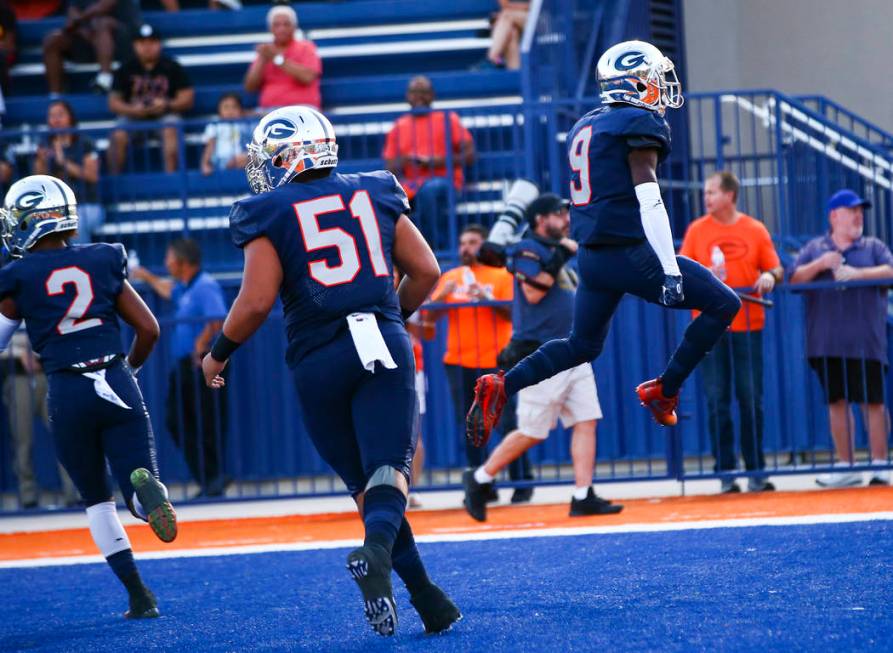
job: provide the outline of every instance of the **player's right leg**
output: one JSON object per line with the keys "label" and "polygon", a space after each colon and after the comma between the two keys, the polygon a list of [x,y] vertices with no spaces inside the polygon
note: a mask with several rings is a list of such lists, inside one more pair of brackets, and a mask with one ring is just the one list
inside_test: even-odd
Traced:
{"label": "player's right leg", "polygon": [[49,375],[49,411],[51,428],[58,458],[76,486],[85,504],[91,536],[102,554],[127,591],[129,598],[129,610],[123,614],[127,618],[149,618],[159,616],[155,597],[143,582],[133,557],[130,541],[119,519],[106,473],[105,456],[102,446],[100,426],[97,422],[97,409],[105,401],[96,396],[92,380],[71,372],[57,372]]}

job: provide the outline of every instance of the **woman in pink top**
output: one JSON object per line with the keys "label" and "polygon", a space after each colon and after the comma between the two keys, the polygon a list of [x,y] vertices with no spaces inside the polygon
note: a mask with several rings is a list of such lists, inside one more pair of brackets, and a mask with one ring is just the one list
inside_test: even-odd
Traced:
{"label": "woman in pink top", "polygon": [[320,81],[322,66],[314,44],[308,40],[295,40],[294,36],[297,25],[297,15],[292,8],[285,6],[275,6],[267,13],[267,24],[273,36],[273,42],[260,44],[256,48],[257,56],[246,73],[244,85],[247,92],[259,92],[259,108],[267,108],[298,104],[321,108]]}

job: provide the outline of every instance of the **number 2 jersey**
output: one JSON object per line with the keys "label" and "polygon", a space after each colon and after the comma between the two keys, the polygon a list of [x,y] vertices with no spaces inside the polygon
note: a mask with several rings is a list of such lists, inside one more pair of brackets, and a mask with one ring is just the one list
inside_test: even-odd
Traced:
{"label": "number 2 jersey", "polygon": [[628,105],[609,105],[597,109],[583,116],[574,126],[568,136],[571,177],[571,237],[582,245],[615,244],[631,243],[646,240],[639,213],[639,207],[627,158],[631,150],[651,148],[658,151],[659,161],[663,161],[670,153],[671,145],[670,128],[665,119],[655,112]]}
{"label": "number 2 jersey", "polygon": [[44,370],[49,373],[109,355],[124,353],[116,306],[126,276],[127,258],[123,245],[100,243],[34,251],[0,269],[0,300],[11,297],[24,321],[34,351],[40,355]]}
{"label": "number 2 jersey", "polygon": [[283,306],[288,345],[285,359],[294,368],[307,353],[328,342],[347,327],[346,316],[355,312],[375,313],[380,319],[402,324],[401,311],[394,286],[392,256],[396,222],[409,208],[407,196],[392,173],[384,171],[355,174],[336,174],[307,183],[293,182],[235,203],[230,214],[231,237],[236,246],[243,247],[258,237],[268,237],[276,251],[284,273],[280,294]]}

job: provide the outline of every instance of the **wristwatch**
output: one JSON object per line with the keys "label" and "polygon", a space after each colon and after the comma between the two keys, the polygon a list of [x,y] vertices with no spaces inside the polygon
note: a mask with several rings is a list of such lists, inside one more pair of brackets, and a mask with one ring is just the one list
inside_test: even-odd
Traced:
{"label": "wristwatch", "polygon": [[285,59],[284,55],[280,53],[275,56],[272,61],[275,65],[280,67],[284,64],[285,60]]}

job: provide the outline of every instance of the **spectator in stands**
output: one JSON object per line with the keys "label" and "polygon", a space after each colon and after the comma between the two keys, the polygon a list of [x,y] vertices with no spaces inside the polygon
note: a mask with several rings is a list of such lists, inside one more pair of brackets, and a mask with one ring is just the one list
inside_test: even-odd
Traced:
{"label": "spectator in stands", "polygon": [[[208,0],[208,8],[215,9],[225,8],[234,10],[243,8],[241,0]],[[161,4],[166,11],[171,12],[178,12],[180,9],[179,0],[160,0]]]}
{"label": "spectator in stands", "polygon": [[111,90],[113,81],[112,64],[117,54],[120,59],[127,56],[134,27],[138,24],[139,6],[135,0],[69,0],[67,19],[63,27],[50,33],[44,40],[43,49],[47,82],[51,98],[64,93],[64,60],[68,59],[80,63],[98,62],[100,69],[92,84],[96,90],[105,93]]}
{"label": "spectator in stands", "polygon": [[247,161],[246,143],[251,140],[251,126],[243,121],[243,107],[240,95],[236,93],[225,93],[218,101],[218,116],[220,120],[208,124],[203,135],[204,148],[201,164],[201,170],[204,175],[211,175],[214,171],[244,167]]}
{"label": "spectator in stands", "polygon": [[[25,331],[21,330],[14,334],[8,349],[0,353],[0,370],[3,376],[3,399],[9,421],[10,434],[14,450],[14,467],[18,482],[20,506],[25,509],[37,508],[39,502],[39,489],[33,467],[34,427],[34,417],[40,418],[45,426],[49,429],[47,401],[48,390],[47,377],[43,372],[39,361],[31,349]],[[79,504],[79,495],[70,478],[62,466],[57,465],[62,483],[63,504],[69,507]]]}
{"label": "spectator in stands", "polygon": [[[765,314],[763,306],[745,301],[728,330],[717,343],[701,364],[708,409],[708,424],[717,473],[737,469],[734,426],[732,418],[732,386],[738,403],[740,418],[740,446],[746,469],[754,473],[765,469],[763,446],[764,415],[763,406],[763,333]],[[711,269],[714,275],[731,287],[762,295],[772,291],[776,283],[783,279],[783,270],[767,229],[759,220],[738,211],[736,206],[740,185],[735,175],[727,171],[719,171],[708,177],[704,187],[704,200],[707,214],[692,222],[686,231],[680,253]],[[748,478],[748,490],[753,491],[775,490],[773,486],[762,473]],[[740,492],[740,488],[732,476],[721,480],[721,491],[725,493]]]}
{"label": "spectator in stands", "polygon": [[[178,122],[182,114],[193,108],[195,96],[194,88],[185,70],[177,61],[162,54],[162,44],[159,34],[152,26],[144,24],[140,28],[133,45],[136,56],[119,68],[115,74],[112,92],[109,96],[109,109],[119,117],[119,125],[130,126],[148,121],[156,121],[170,124]],[[113,175],[123,171],[130,137],[126,129],[116,129],[112,134],[109,150],[109,168]],[[162,135],[164,167],[167,173],[177,171],[179,155],[177,127],[166,127],[161,130]]]}
{"label": "spectator in stands", "polygon": [[529,2],[518,2],[510,0],[499,0],[500,10],[494,20],[491,33],[491,45],[488,51],[486,63],[494,67],[505,68],[509,70],[519,70],[521,65],[520,45],[529,10]]}
{"label": "spectator in stands", "polygon": [[173,349],[176,363],[169,376],[166,410],[166,425],[176,443],[180,446],[193,477],[200,484],[202,496],[221,496],[229,481],[224,472],[224,446],[227,424],[227,395],[207,387],[202,377],[201,360],[210,349],[211,342],[220,329],[227,310],[222,289],[217,280],[201,269],[201,249],[194,240],[183,238],[170,242],[164,263],[172,279],[161,278],[139,266],[130,273],[134,279],[145,281],[161,297],[174,302],[176,324],[173,329]]}
{"label": "spectator in stands", "polygon": [[[596,450],[596,421],[602,417],[591,363],[584,363],[520,391],[517,405],[517,429],[505,437],[482,466],[464,473],[465,508],[474,519],[485,521],[487,487],[501,470],[529,449],[545,440],[560,418],[565,426],[573,429],[571,451],[576,486],[570,504],[570,516],[619,513],[623,508],[597,496],[592,487]],[[508,270],[514,274],[513,336],[498,358],[499,367],[508,370],[547,341],[568,336],[572,328],[574,300],[578,276],[567,264],[577,251],[579,245],[568,237],[569,227],[568,202],[551,193],[543,193],[528,208],[529,231],[527,236],[508,249]]]}
{"label": "spectator in stands", "polygon": [[416,76],[409,83],[406,96],[412,110],[396,120],[386,139],[383,154],[386,167],[397,176],[412,202],[414,220],[426,236],[440,248],[447,244],[437,241],[437,235],[445,233],[448,223],[449,173],[447,169],[447,152],[452,156],[452,182],[456,192],[461,191],[464,179],[462,167],[474,162],[475,154],[473,138],[455,112],[434,111],[431,107],[435,96],[431,80],[424,76]]}
{"label": "spectator in stands", "polygon": [[[476,468],[484,462],[485,450],[470,445],[464,436],[465,417],[472,403],[475,380],[479,375],[497,370],[497,353],[509,342],[511,334],[511,306],[487,306],[483,307],[466,307],[448,310],[448,326],[447,345],[443,360],[453,402],[456,424],[462,435],[468,467]],[[443,274],[431,297],[432,303],[472,303],[480,301],[509,301],[513,298],[512,276],[503,268],[485,266],[478,262],[478,253],[487,235],[487,230],[479,224],[468,224],[461,233],[458,252],[461,265]],[[532,479],[526,455],[510,467],[510,477],[514,480]],[[507,434],[515,429],[515,411],[507,409],[499,426],[502,433]],[[514,502],[529,501],[531,490],[515,490]],[[445,311],[427,311],[427,318],[434,319],[440,317]],[[495,489],[490,496],[495,500]]]}
{"label": "spectator in stands", "polygon": [[[0,104],[1,106],[3,93],[9,93],[9,70],[15,62],[17,54],[16,32],[17,26],[16,14],[10,6],[8,0],[0,0]],[[0,109],[0,114],[4,113]]]}
{"label": "spectator in stands", "polygon": [[80,200],[78,204],[79,236],[74,242],[90,242],[91,236],[103,224],[104,212],[99,202],[98,188],[99,172],[99,158],[93,141],[86,136],[70,130],[77,129],[77,119],[71,106],[65,100],[55,100],[50,103],[47,114],[47,127],[51,131],[46,141],[38,148],[33,167],[34,174],[45,174],[54,176],[63,180],[74,189]]}
{"label": "spectator in stands", "polygon": [[267,24],[274,41],[256,46],[257,56],[247,71],[244,81],[245,90],[252,93],[260,91],[258,106],[262,109],[291,105],[306,105],[319,109],[321,105],[320,80],[322,69],[322,63],[315,46],[310,40],[294,38],[298,23],[297,15],[291,7],[278,5],[271,8],[267,14]]}
{"label": "spectator in stands", "polygon": [[[885,376],[888,365],[887,338],[886,328],[888,284],[881,286],[813,290],[806,293],[807,358],[821,382],[829,408],[830,427],[838,459],[847,467],[854,462],[854,422],[849,403],[860,403],[869,437],[872,464],[888,464],[889,415],[885,405]],[[888,247],[877,238],[863,235],[864,210],[872,204],[850,189],[843,189],[831,196],[827,204],[830,226],[829,232],[808,242],[799,252],[790,281],[796,283],[893,279],[893,255]],[[837,474],[825,474],[816,479],[819,485],[833,487],[856,485],[862,483],[862,474],[851,470]],[[889,472],[874,471],[870,484],[889,484]]]}

